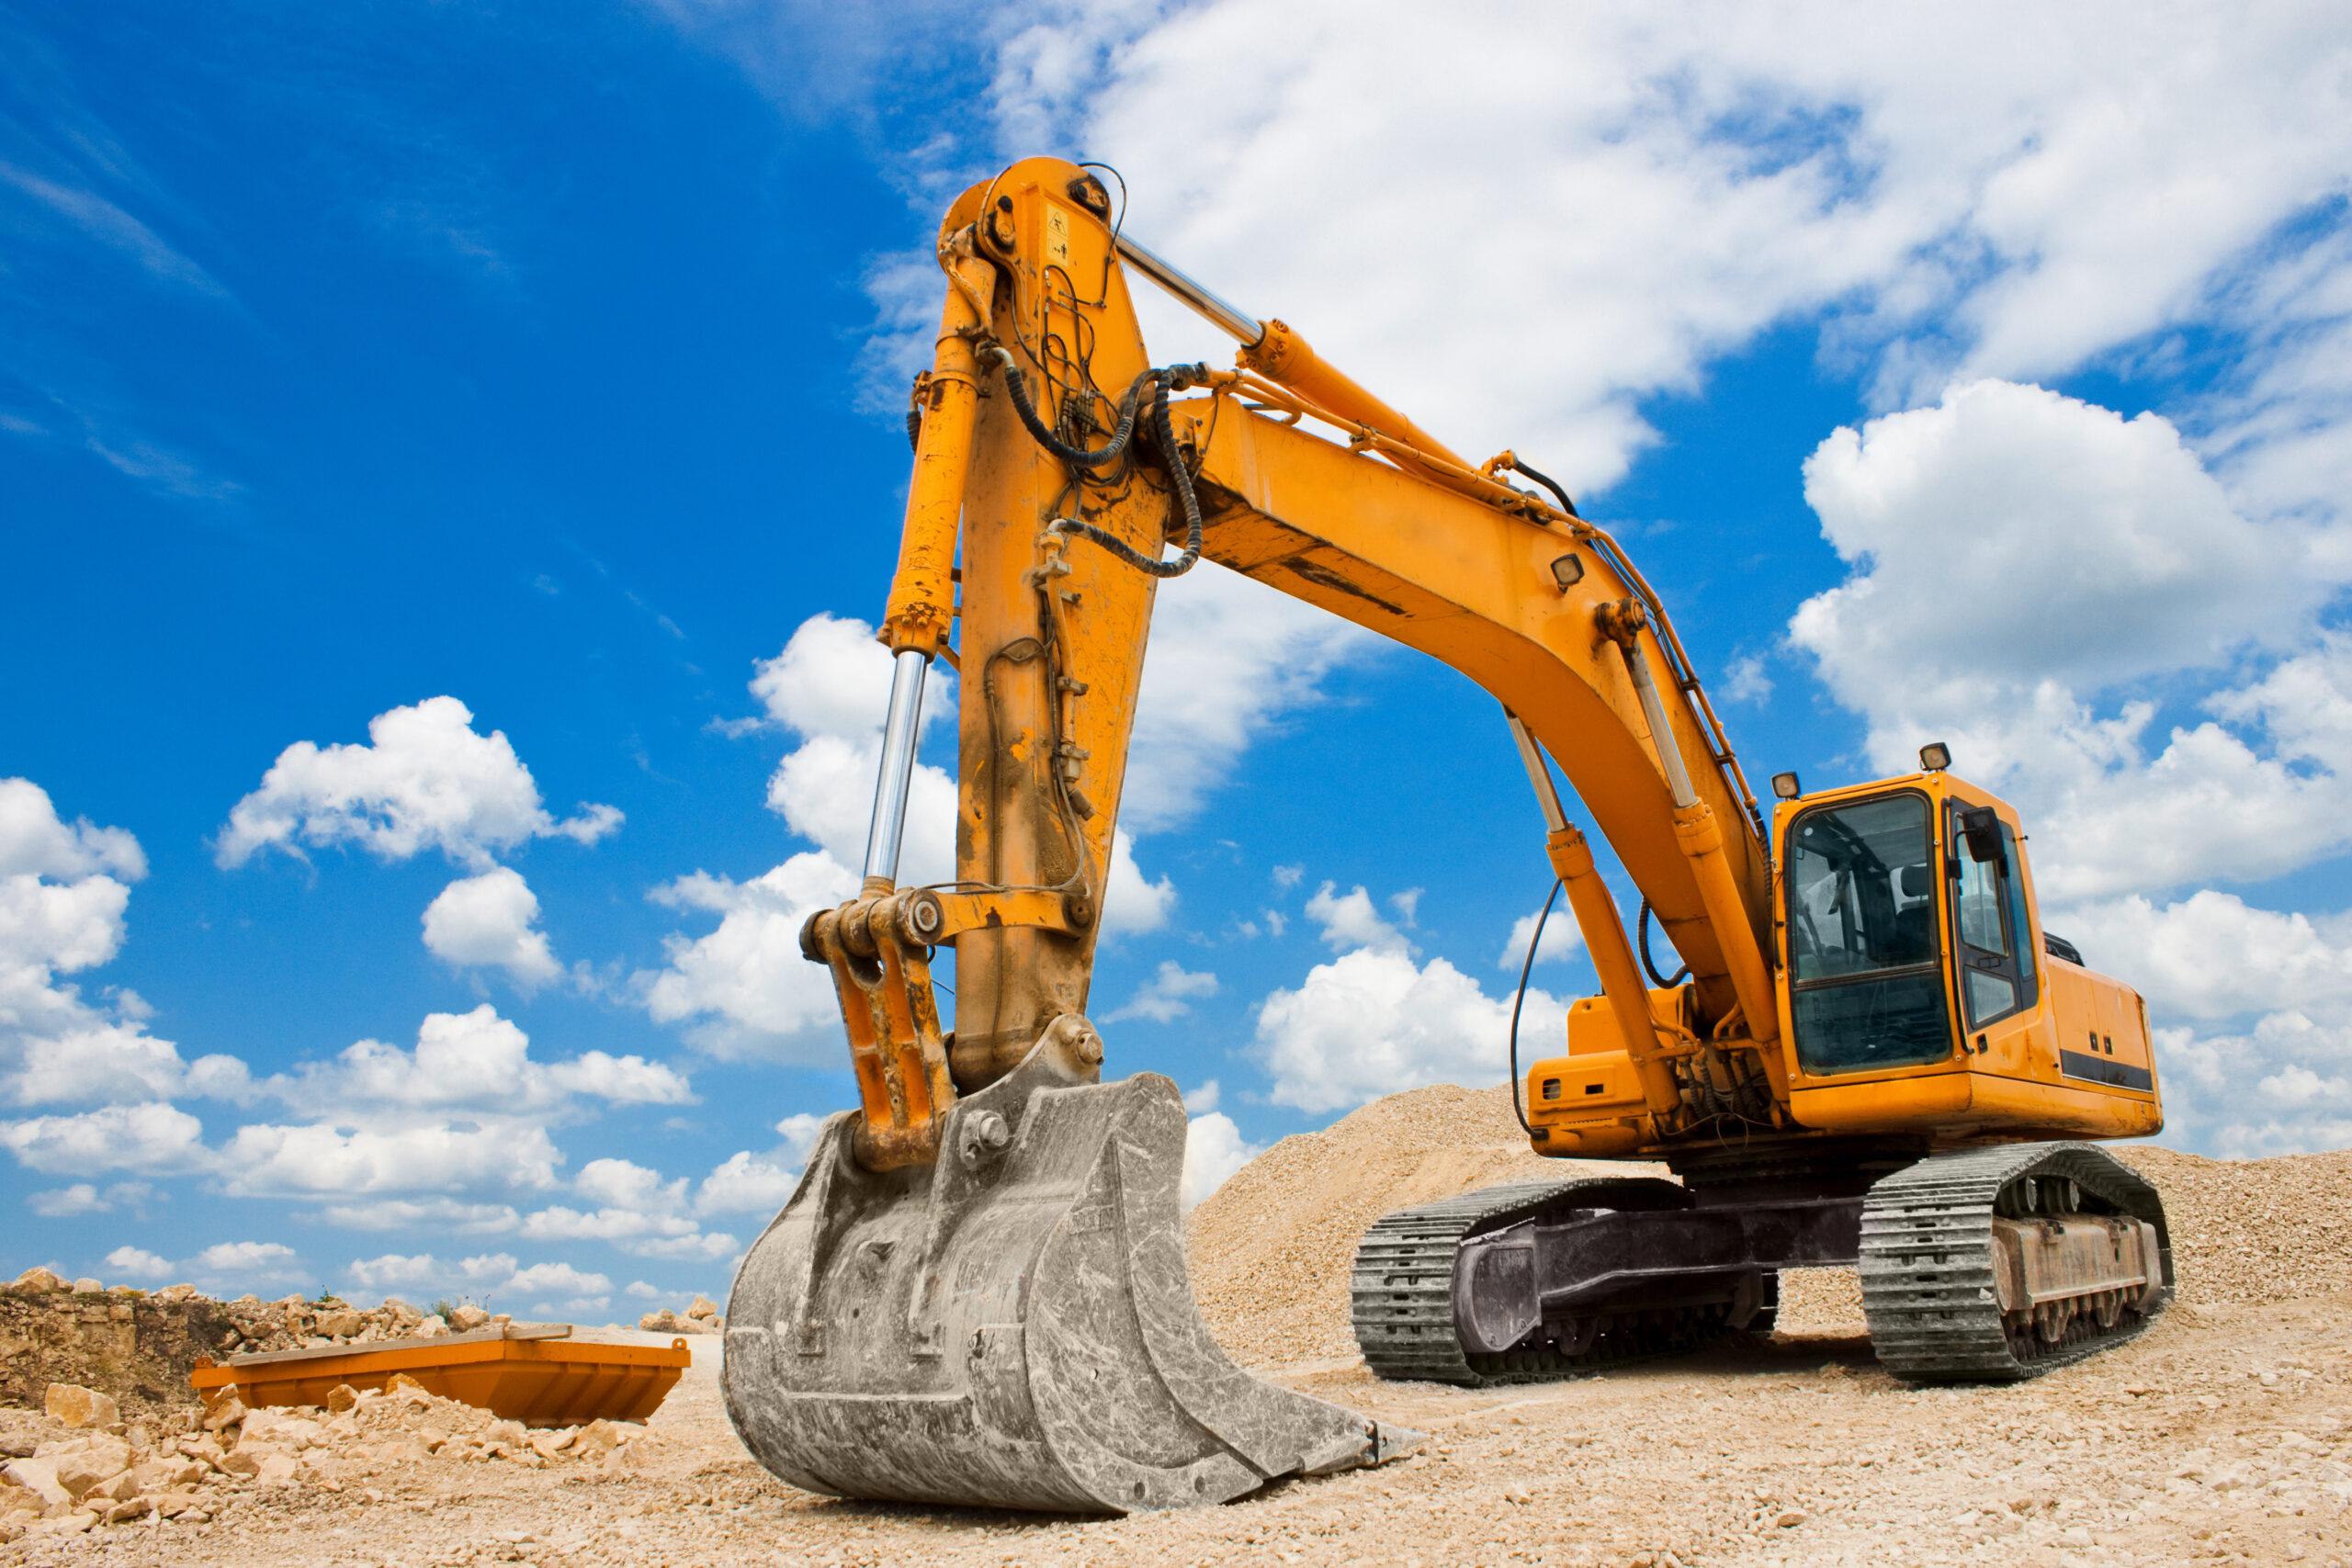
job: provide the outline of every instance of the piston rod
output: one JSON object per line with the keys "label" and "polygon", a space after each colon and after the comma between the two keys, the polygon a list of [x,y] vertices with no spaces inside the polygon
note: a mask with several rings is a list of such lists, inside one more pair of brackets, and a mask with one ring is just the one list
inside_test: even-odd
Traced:
{"label": "piston rod", "polygon": [[895,886],[902,842],[924,681],[929,660],[920,649],[907,649],[896,654],[890,698],[885,725],[876,796],[864,869],[867,891],[885,891]]}

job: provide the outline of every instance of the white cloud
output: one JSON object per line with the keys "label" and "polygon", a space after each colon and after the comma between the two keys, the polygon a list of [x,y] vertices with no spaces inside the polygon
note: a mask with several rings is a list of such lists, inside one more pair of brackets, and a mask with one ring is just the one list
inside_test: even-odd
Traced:
{"label": "white cloud", "polygon": [[655,899],[673,908],[716,912],[721,916],[718,928],[698,939],[674,933],[664,939],[667,967],[637,975],[635,984],[657,1023],[690,1022],[689,1039],[721,1058],[755,1057],[794,1063],[836,1065],[840,1048],[838,1002],[829,971],[804,959],[798,932],[808,915],[855,896],[858,877],[821,851],[797,855],[762,876],[743,884],[697,872],[654,891]]}
{"label": "white cloud", "polygon": [[497,867],[480,874],[452,882],[427,908],[423,917],[424,941],[428,950],[452,965],[503,967],[526,995],[562,972],[551,953],[548,936],[536,928],[541,908],[522,875],[508,867]]}
{"label": "white cloud", "polygon": [[780,1211],[798,1183],[800,1171],[744,1151],[740,1151],[715,1168],[701,1183],[695,1206],[702,1213],[746,1213],[773,1214]]}
{"label": "white cloud", "polygon": [[1134,836],[1123,828],[1114,832],[1112,862],[1101,914],[1102,933],[1112,937],[1144,933],[1164,928],[1178,900],[1172,879],[1164,875],[1156,883],[1148,881],[1134,859]]}
{"label": "white cloud", "polygon": [[36,1214],[45,1218],[60,1218],[109,1213],[119,1208],[138,1208],[155,1194],[153,1185],[145,1182],[129,1182],[111,1185],[103,1191],[91,1183],[74,1183],[63,1189],[29,1193],[24,1201]]}
{"label": "white cloud", "polygon": [[300,1064],[289,1074],[274,1075],[254,1089],[300,1111],[347,1116],[360,1110],[470,1111],[499,1116],[563,1109],[572,1097],[600,1098],[616,1103],[684,1104],[694,1100],[688,1080],[673,1069],[638,1056],[614,1057],[599,1051],[551,1065],[530,1059],[528,1035],[485,1002],[466,1014],[433,1013],[425,1016],[413,1052],[374,1040],[358,1041],[327,1062]]}
{"label": "white cloud", "polygon": [[47,793],[26,779],[0,779],[0,1101],[23,1106],[135,1100],[232,1089],[242,1066],[221,1055],[185,1064],[174,1043],[146,1032],[147,1005],[132,991],[109,987],[95,1004],[62,977],[110,963],[123,945],[130,883],[146,875],[144,854],[128,831],[60,819]]}
{"label": "white cloud", "polygon": [[1321,926],[1320,939],[1336,950],[1365,948],[1387,952],[1410,953],[1410,947],[1399,930],[1381,917],[1364,887],[1360,885],[1345,895],[1334,897],[1335,884],[1326,881],[1307,901],[1305,913]]}
{"label": "white cloud", "polygon": [[558,821],[544,808],[536,782],[502,731],[476,734],[471,711],[456,697],[439,696],[379,715],[369,722],[369,743],[326,746],[299,740],[280,753],[257,789],[236,803],[216,845],[216,858],[224,868],[239,865],[262,850],[275,848],[300,856],[303,848],[356,844],[384,861],[399,861],[433,849],[469,867],[487,868],[494,854],[535,838],[557,836],[590,845],[619,828],[622,815],[610,806],[584,805],[576,817]]}
{"label": "white cloud", "polygon": [[2267,1013],[2244,1032],[2200,1036],[2190,1028],[2159,1029],[2157,1045],[2169,1140],[2179,1139],[2220,1157],[2246,1158],[2342,1148],[2352,1144],[2352,1032],[2340,1018],[2320,1022],[2300,1010]]}
{"label": "white cloud", "polygon": [[627,1288],[626,1293],[640,1300],[657,1300],[667,1293],[645,1281],[638,1280],[630,1283]]}
{"label": "white cloud", "polygon": [[430,1229],[443,1234],[490,1235],[509,1233],[520,1227],[520,1215],[513,1206],[438,1198],[423,1200],[380,1200],[359,1203],[329,1204],[320,1209],[318,1217],[328,1224],[346,1229],[381,1231]]}
{"label": "white cloud", "polygon": [[612,1287],[607,1277],[600,1273],[581,1271],[566,1262],[537,1264],[518,1270],[502,1288],[512,1292],[595,1296],[609,1292]]}
{"label": "white cloud", "polygon": [[[1505,1077],[1510,997],[1488,998],[1476,983],[1440,956],[1420,964],[1402,932],[1381,918],[1363,886],[1337,897],[1327,882],[1308,901],[1306,909],[1340,956],[1314,967],[1297,989],[1275,989],[1259,1007],[1250,1055],[1272,1078],[1272,1101],[1313,1113],[1342,1110],[1401,1090],[1440,1082],[1485,1085]],[[1566,1005],[1541,989],[1529,989],[1521,1023],[1522,1060],[1532,1044],[1558,1040]]]}
{"label": "white cloud", "polygon": [[437,1121],[387,1129],[322,1122],[304,1125],[253,1124],[239,1127],[216,1159],[227,1192],[233,1196],[328,1194],[355,1195],[412,1191],[453,1191],[486,1188],[552,1188],[563,1156],[537,1122],[482,1119],[465,1123]]}
{"label": "white cloud", "polygon": [[572,1311],[603,1312],[613,1286],[608,1277],[558,1260],[520,1267],[513,1255],[499,1252],[448,1260],[429,1253],[412,1255],[391,1254],[350,1262],[342,1272],[346,1295],[382,1294],[403,1291],[422,1296],[444,1292],[486,1303],[492,1297],[572,1297],[564,1306]]}
{"label": "white cloud", "polygon": [[728,1256],[738,1248],[736,1238],[723,1233],[704,1234],[689,1212],[686,1178],[664,1181],[658,1172],[623,1159],[603,1158],[585,1164],[572,1184],[575,1191],[598,1207],[586,1210],[554,1205],[526,1216],[521,1234],[538,1240],[601,1239],[634,1255],[673,1258],[714,1258]]}
{"label": "white cloud", "polygon": [[23,778],[0,779],[0,877],[28,875],[69,882],[107,874],[127,882],[141,881],[148,872],[145,858],[134,837],[124,829],[94,826],[85,817],[67,825],[57,817],[50,796],[38,785]]}
{"label": "white cloud", "polygon": [[121,1273],[148,1280],[181,1279],[223,1296],[287,1285],[308,1286],[315,1281],[294,1249],[279,1243],[245,1241],[216,1244],[187,1258],[173,1263],[152,1252],[129,1246],[119,1247],[107,1256],[106,1265]]}
{"label": "white cloud", "polygon": [[1814,654],[1831,690],[1869,721],[1869,760],[1882,772],[1907,771],[1921,740],[1948,740],[1959,772],[2013,798],[2033,827],[2036,875],[2043,897],[2059,902],[2170,887],[2196,878],[2267,876],[2352,845],[2352,639],[2322,635],[2254,682],[2204,699],[2217,721],[2176,729],[2154,756],[2142,739],[2157,709],[2134,699],[2104,715],[2093,704],[2103,691],[2223,664],[2248,650],[2311,638],[2310,615],[2335,582],[2304,523],[2254,524],[2239,516],[2168,424],[2151,414],[2132,420],[2037,389],[1985,381],[1954,389],[1940,402],[1832,435],[1806,464],[1807,495],[1851,571],[1846,582],[1808,601],[1791,624],[1792,640]]}
{"label": "white cloud", "polygon": [[[1541,944],[1535,955],[1535,964],[1567,962],[1582,950],[1582,941],[1579,928],[1564,897],[1555,904],[1548,919],[1544,920]],[[1528,948],[1542,912],[1534,909],[1518,918],[1496,959],[1497,967],[1516,973],[1526,963]],[[1654,954],[1664,960],[1666,953],[1654,946]]]}
{"label": "white cloud", "polygon": [[73,1115],[50,1115],[0,1123],[0,1143],[26,1168],[51,1174],[85,1175],[118,1169],[168,1175],[203,1170],[213,1165],[211,1154],[202,1144],[202,1125],[197,1118],[168,1104],[149,1103],[107,1107]]}
{"label": "white cloud", "polygon": [[2341,1017],[2352,1003],[2352,916],[2320,917],[2252,908],[2234,895],[2207,889],[2162,908],[2141,897],[2045,911],[2046,923],[2077,944],[2090,966],[2125,975],[2160,1013],[2209,1021],[2290,1009]]}
{"label": "white cloud", "polygon": [[[2277,233],[2343,193],[2352,146],[2337,88],[2346,40],[2324,11],[2179,10],[2154,30],[2120,4],[2052,10],[2016,1],[1921,16],[1838,6],[1498,6],[1442,13],[1404,5],[1294,5],[1270,28],[1262,6],[1224,0],[1166,11],[1035,5],[1000,18],[994,88],[1001,154],[1080,144],[1118,165],[1137,199],[1129,227],[1232,299],[1297,323],[1328,355],[1375,388],[1418,388],[1411,411],[1465,451],[1511,444],[1578,488],[1611,482],[1650,435],[1636,409],[1645,395],[1696,387],[1709,360],[1790,317],[1826,312],[1835,353],[1871,359],[1892,398],[1961,375],[2049,375],[2196,317],[2224,284],[2274,264]],[[1221,352],[1217,340],[1147,300],[1159,359]],[[1358,199],[1356,171],[1381,168],[1383,202]],[[1398,234],[1389,207],[1438,219]],[[1550,353],[1497,356],[1492,345],[1527,341]]]}
{"label": "white cloud", "polygon": [[1188,1122],[1181,1195],[1182,1207],[1187,1211],[1205,1200],[1263,1149],[1244,1141],[1231,1118],[1213,1111],[1192,1116]]}
{"label": "white cloud", "polygon": [[1191,999],[1216,995],[1220,987],[1214,972],[1187,972],[1175,960],[1163,960],[1151,978],[1144,983],[1129,1001],[1102,1019],[1107,1023],[1136,1017],[1165,1024],[1191,1012]]}
{"label": "white cloud", "polygon": [[1989,380],[1948,389],[1939,405],[1884,416],[1831,434],[1805,462],[1806,496],[1850,574],[1846,583],[1809,599],[1791,624],[1793,639],[1821,660],[1823,677],[1840,699],[1889,734],[1872,754],[1883,766],[1901,761],[1905,739],[1979,713],[1987,701],[2052,682],[2086,694],[2151,673],[2222,663],[2246,642],[2290,637],[2327,589],[2314,575],[2309,530],[2290,525],[2256,525],[2241,517],[2169,421],[2151,412],[2133,419],[2035,387]]}
{"label": "white cloud", "polygon": [[[820,614],[802,622],[778,657],[759,662],[751,687],[774,722],[799,734],[802,744],[782,760],[768,784],[767,806],[843,867],[863,866],[879,765],[880,737],[892,682],[893,657],[864,622]],[[931,884],[954,878],[956,782],[939,768],[918,762],[911,783],[899,880],[904,886]],[[942,664],[925,678],[923,728],[956,710],[955,676]]]}

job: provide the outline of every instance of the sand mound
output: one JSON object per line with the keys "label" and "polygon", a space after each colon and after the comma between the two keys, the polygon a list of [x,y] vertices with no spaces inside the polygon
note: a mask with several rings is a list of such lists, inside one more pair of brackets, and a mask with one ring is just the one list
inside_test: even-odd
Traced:
{"label": "sand mound", "polygon": [[[1195,1291],[1212,1331],[1236,1359],[1260,1366],[1356,1355],[1349,1314],[1349,1267],[1362,1232],[1384,1213],[1502,1182],[1582,1174],[1666,1175],[1663,1167],[1541,1158],[1531,1152],[1512,1115],[1507,1087],[1470,1090],[1449,1085],[1406,1092],[1368,1105],[1322,1132],[1286,1138],[1246,1167],[1192,1214],[1186,1240]],[[2167,1206],[2182,1301],[2219,1304],[2285,1301],[2352,1286],[2352,1151],[2228,1162],[2137,1144],[2116,1151],[2156,1183]],[[1784,1276],[1781,1328],[1798,1334],[1860,1334],[1864,1330],[1851,1270],[1792,1270]]]}
{"label": "sand mound", "polygon": [[1511,1111],[1508,1087],[1473,1090],[1444,1084],[1376,1100],[1321,1132],[1286,1138],[1252,1161],[1193,1212],[1188,1225],[1188,1251],[1194,1290],[1212,1331],[1237,1360],[1258,1365],[1356,1355],[1349,1308],[1349,1271],[1357,1241],[1374,1219],[1394,1210],[1503,1182],[1577,1175],[1664,1175],[1663,1167],[1541,1158],[1532,1153]]}

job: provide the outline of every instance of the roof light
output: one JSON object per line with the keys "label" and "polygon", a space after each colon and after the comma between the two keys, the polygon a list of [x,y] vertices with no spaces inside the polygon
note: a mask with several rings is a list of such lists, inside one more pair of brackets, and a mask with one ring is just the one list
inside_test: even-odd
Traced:
{"label": "roof light", "polygon": [[1773,775],[1770,782],[1774,795],[1781,800],[1793,800],[1802,794],[1799,775],[1793,772],[1783,772]]}
{"label": "roof light", "polygon": [[1930,772],[1941,772],[1951,767],[1951,755],[1948,744],[1941,742],[1933,742],[1923,746],[1918,753],[1922,769]]}

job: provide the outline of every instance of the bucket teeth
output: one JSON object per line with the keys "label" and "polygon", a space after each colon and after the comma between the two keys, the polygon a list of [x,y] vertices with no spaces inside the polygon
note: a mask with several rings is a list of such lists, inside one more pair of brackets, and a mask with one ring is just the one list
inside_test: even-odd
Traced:
{"label": "bucket teeth", "polygon": [[734,1287],[722,1372],[729,1414],[750,1451],[780,1478],[805,1489],[851,1497],[1087,1512],[1131,1512],[1225,1502],[1286,1474],[1317,1474],[1379,1462],[1417,1446],[1420,1437],[1258,1380],[1233,1365],[1207,1333],[1190,1292],[1177,1203],[1187,1122],[1173,1082],[1149,1073],[1110,1085],[1071,1081],[1066,1068],[1037,1053],[1004,1078],[958,1103],[943,1130],[943,1151],[981,1150],[975,1159],[946,1152],[933,1167],[873,1174],[849,1157],[854,1114],[829,1122],[796,1194],[748,1254]]}

